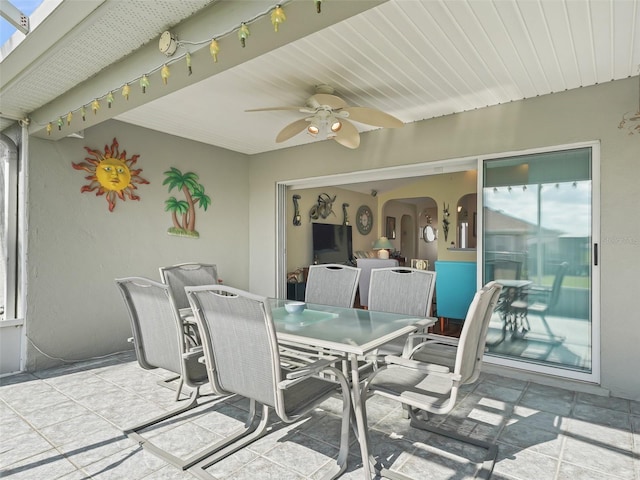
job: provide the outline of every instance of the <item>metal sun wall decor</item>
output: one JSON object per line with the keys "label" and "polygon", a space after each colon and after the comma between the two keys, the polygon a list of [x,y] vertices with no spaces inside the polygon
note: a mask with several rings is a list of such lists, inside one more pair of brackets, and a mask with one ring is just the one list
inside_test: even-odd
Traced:
{"label": "metal sun wall decor", "polygon": [[162,185],[168,185],[168,191],[171,192],[174,188],[180,191],[184,194],[185,200],[178,200],[173,196],[165,201],[165,211],[171,212],[173,226],[167,230],[170,235],[184,236],[194,238],[199,238],[199,233],[195,230],[196,216],[196,206],[203,208],[206,211],[211,202],[211,198],[204,193],[204,186],[198,183],[199,176],[192,172],[183,173],[175,167],[171,167],[170,170],[164,172],[166,177]]}
{"label": "metal sun wall decor", "polygon": [[105,144],[104,153],[99,150],[95,150],[85,146],[85,150],[94,158],[85,157],[86,162],[72,163],[73,168],[77,170],[83,170],[89,173],[84,179],[91,181],[88,185],[84,185],[81,189],[81,193],[96,191],[96,196],[105,195],[110,213],[115,209],[117,197],[125,202],[125,196],[132,200],[141,200],[133,191],[137,189],[136,184],[149,184],[148,181],[139,176],[143,169],[132,169],[140,155],[134,155],[127,160],[125,149],[120,154],[118,141],[114,138],[110,147]]}

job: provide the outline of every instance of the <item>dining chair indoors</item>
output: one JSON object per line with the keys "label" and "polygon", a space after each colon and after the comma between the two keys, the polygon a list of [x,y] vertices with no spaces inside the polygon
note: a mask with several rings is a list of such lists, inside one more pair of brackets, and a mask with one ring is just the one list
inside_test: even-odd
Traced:
{"label": "dining chair indoors", "polygon": [[[431,315],[432,303],[435,288],[436,272],[413,268],[403,267],[386,267],[372,270],[370,279],[368,305],[369,310],[410,315],[423,318]],[[407,336],[403,336],[379,348],[378,354],[392,354],[399,355],[403,352]]]}
{"label": "dining chair indoors", "polygon": [[349,308],[353,307],[361,271],[361,268],[337,264],[323,264],[319,265],[310,265],[308,273],[305,294],[305,302]]}
{"label": "dining chair indoors", "polygon": [[[491,282],[476,293],[468,310],[458,343],[455,347],[453,369],[447,363],[429,363],[417,360],[417,353],[423,348],[428,349],[430,344],[416,346],[411,356],[385,356],[385,364],[372,373],[363,383],[361,391],[362,408],[366,415],[366,400],[376,395],[408,405],[411,426],[482,448],[486,450],[482,468],[478,474],[480,478],[486,479],[490,477],[497,455],[497,445],[432,426],[426,418],[427,413],[439,415],[449,413],[457,404],[460,386],[477,381],[483,356],[487,325],[499,297],[501,285]],[[408,480],[409,477],[389,469],[371,457],[370,460],[381,477],[401,480]]]}
{"label": "dining chair indoors", "polygon": [[[349,386],[342,372],[330,366],[336,359],[325,359],[293,371],[281,368],[278,344],[270,307],[265,298],[231,287],[223,286],[215,287],[186,287],[187,294],[202,336],[204,359],[211,382],[223,389],[251,400],[252,409],[257,405],[262,405],[259,425],[254,432],[194,466],[190,471],[200,478],[210,479],[207,468],[266,434],[269,415],[271,408],[282,421],[289,423],[299,420],[318,405],[341,390],[343,401],[343,411],[339,454],[337,458],[337,471],[328,473],[327,478],[336,478],[345,470],[347,462],[351,405]],[[333,381],[323,378],[318,374],[328,371],[338,381]]]}
{"label": "dining chair indoors", "polygon": [[[170,452],[159,447],[141,434],[142,431],[179,415],[200,405],[200,387],[209,381],[206,368],[198,359],[203,355],[201,347],[187,349],[181,320],[169,293],[169,286],[143,277],[128,277],[115,280],[128,309],[133,335],[132,340],[139,365],[145,369],[161,368],[179,375],[180,381],[178,397],[183,384],[196,389],[187,404],[124,430],[125,434],[137,442],[144,448],[180,468],[185,469],[209,455],[221,446],[217,445],[204,448],[185,459],[177,457]],[[214,390],[221,398],[227,393]]]}

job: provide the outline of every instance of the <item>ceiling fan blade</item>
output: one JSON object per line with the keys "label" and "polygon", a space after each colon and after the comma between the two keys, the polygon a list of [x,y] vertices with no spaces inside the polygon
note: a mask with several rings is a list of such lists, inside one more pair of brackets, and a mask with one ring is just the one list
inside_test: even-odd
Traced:
{"label": "ceiling fan blade", "polygon": [[304,118],[295,121],[284,127],[278,134],[276,138],[276,142],[279,143],[283,142],[291,138],[302,131],[307,127],[309,122]]}
{"label": "ceiling fan blade", "polygon": [[351,120],[370,125],[388,128],[398,128],[404,125],[402,121],[391,115],[375,109],[364,107],[348,107],[342,110],[348,112],[349,116],[348,118]]}
{"label": "ceiling fan blade", "polygon": [[350,122],[345,119],[340,119],[342,126],[334,138],[335,141],[348,148],[354,149],[358,147],[360,143],[360,135],[356,127]]}
{"label": "ceiling fan blade", "polygon": [[269,107],[254,109],[245,110],[245,112],[254,112],[265,111],[284,110],[293,110],[300,111],[304,109],[306,109],[306,107],[293,106],[283,106],[279,107]]}
{"label": "ceiling fan blade", "polygon": [[324,105],[326,105],[333,109],[341,109],[347,107],[348,105],[343,99],[337,96],[330,94],[326,94],[318,93],[310,97],[307,103],[314,108]]}

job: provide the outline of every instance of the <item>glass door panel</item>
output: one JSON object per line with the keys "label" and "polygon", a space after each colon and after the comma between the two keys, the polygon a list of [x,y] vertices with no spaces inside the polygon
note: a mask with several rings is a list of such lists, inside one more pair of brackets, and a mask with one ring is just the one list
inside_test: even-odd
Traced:
{"label": "glass door panel", "polygon": [[518,156],[484,161],[483,173],[483,240],[482,245],[483,283],[495,280],[504,284],[503,293],[491,323],[488,341],[488,352],[490,356],[546,367],[565,369],[588,374],[593,373],[593,318],[592,297],[593,241],[592,228],[593,207],[592,148],[575,149]]}

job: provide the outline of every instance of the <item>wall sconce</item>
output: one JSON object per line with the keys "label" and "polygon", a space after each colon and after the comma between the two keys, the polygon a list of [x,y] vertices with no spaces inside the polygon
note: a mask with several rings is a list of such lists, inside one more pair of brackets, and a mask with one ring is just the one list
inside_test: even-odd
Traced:
{"label": "wall sconce", "polygon": [[389,250],[394,248],[392,244],[387,237],[383,236],[378,239],[375,243],[373,247],[374,250],[378,250],[378,258],[383,259],[389,259],[390,254]]}

